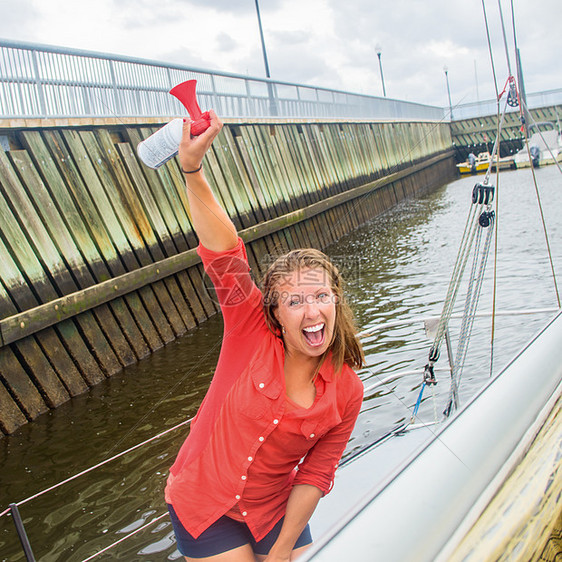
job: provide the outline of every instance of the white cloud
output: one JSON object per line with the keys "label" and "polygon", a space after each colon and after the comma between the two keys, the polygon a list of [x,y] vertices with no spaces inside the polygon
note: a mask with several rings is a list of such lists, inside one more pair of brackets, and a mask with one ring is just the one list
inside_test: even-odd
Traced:
{"label": "white cloud", "polygon": [[[381,44],[385,84],[389,97],[438,105],[448,105],[443,65],[447,64],[453,102],[476,100],[477,80],[480,100],[495,96],[481,3],[444,0],[396,0],[382,3],[365,0],[260,0],[261,15],[272,77],[284,81],[303,83],[381,96],[381,82],[375,45]],[[264,76],[264,69],[254,1],[250,0],[84,0],[75,3],[65,0],[0,0],[0,37],[154,59],[236,73]],[[562,25],[562,13],[558,0],[519,0],[515,4],[517,32],[528,92],[562,87],[561,65],[558,44],[558,31]],[[494,58],[500,89],[508,75],[497,3],[487,0],[486,6],[491,32]],[[510,3],[503,0],[510,52],[513,58]]]}

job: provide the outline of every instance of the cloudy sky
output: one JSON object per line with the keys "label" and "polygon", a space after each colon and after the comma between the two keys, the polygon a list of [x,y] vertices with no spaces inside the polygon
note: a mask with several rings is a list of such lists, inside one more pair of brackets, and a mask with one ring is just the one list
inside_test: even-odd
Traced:
{"label": "cloudy sky", "polygon": [[[374,95],[383,95],[376,49],[380,45],[385,84],[388,97],[442,106],[448,106],[444,66],[448,69],[453,105],[493,98],[495,94],[481,0],[281,0],[259,0],[272,79],[320,86]],[[254,0],[0,0],[0,38],[32,42],[133,56],[252,76],[265,76]],[[517,39],[521,54],[528,93],[562,87],[562,61],[559,36],[562,25],[561,0],[514,0]],[[485,0],[492,41],[492,49],[500,91],[508,75],[506,59],[497,0]],[[511,7],[511,0],[501,0],[513,69],[515,73]]]}

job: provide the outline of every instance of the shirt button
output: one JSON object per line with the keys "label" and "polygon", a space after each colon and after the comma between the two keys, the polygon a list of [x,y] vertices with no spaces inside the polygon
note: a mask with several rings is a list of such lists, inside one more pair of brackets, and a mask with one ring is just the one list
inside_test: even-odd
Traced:
{"label": "shirt button", "polygon": [[245,511],[243,511],[242,514],[242,516],[246,517],[247,516],[247,512]]}
{"label": "shirt button", "polygon": [[315,434],[313,433],[311,433],[310,436],[311,439],[315,437]]}
{"label": "shirt button", "polygon": [[278,424],[279,422],[279,420],[278,419],[274,419],[273,422],[274,424]]}
{"label": "shirt button", "polygon": [[260,389],[262,389],[266,386],[265,385],[264,383],[259,383],[259,385],[258,385]]}
{"label": "shirt button", "polygon": [[235,498],[236,500],[240,500],[241,498],[241,496],[240,495],[236,495]]}
{"label": "shirt button", "polygon": [[247,478],[247,476],[246,475],[242,475],[241,478],[242,480],[246,480]]}
{"label": "shirt button", "polygon": [[262,436],[260,436],[259,439],[260,442],[263,442],[264,441],[264,437]]}
{"label": "shirt button", "polygon": [[252,462],[253,461],[253,457],[251,456],[249,456],[248,459],[249,462]]}

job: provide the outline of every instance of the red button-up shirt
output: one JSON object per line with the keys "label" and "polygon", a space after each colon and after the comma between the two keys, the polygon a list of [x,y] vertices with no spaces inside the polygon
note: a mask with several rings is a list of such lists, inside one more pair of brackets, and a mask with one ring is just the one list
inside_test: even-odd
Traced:
{"label": "red button-up shirt", "polygon": [[196,538],[223,514],[242,516],[257,541],[263,538],[284,514],[288,497],[293,485],[308,484],[318,487],[325,495],[331,488],[336,467],[350,437],[362,403],[363,385],[355,372],[345,364],[340,374],[335,374],[331,362],[325,361],[315,381],[317,398],[308,410],[292,402],[285,395],[283,342],[266,327],[262,304],[262,294],[251,279],[244,244],[240,241],[231,251],[216,253],[200,246],[198,252],[217,292],[224,319],[224,333],[220,356],[211,385],[191,426],[190,433],[171,468],[166,490],[166,500],[172,504],[183,525]]}

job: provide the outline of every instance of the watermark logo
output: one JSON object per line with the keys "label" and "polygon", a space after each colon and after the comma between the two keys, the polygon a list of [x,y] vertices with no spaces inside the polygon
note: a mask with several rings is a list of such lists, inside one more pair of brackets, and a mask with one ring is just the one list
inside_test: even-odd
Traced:
{"label": "watermark logo", "polygon": [[221,256],[207,265],[203,278],[203,284],[209,298],[214,302],[222,306],[238,306],[248,299],[254,288],[254,282],[250,274],[247,262],[242,258],[235,256]]}
{"label": "watermark logo", "polygon": [[[254,289],[254,281],[246,261],[242,258],[234,256],[222,256],[207,265],[203,280],[203,284],[209,298],[214,302],[222,306],[238,306],[248,299]],[[302,303],[313,298],[312,295],[289,291],[292,286],[304,288],[309,287],[322,286],[331,287],[330,273],[321,268],[322,275],[319,279],[318,273],[305,268],[292,273],[281,275],[279,286],[285,290],[272,292],[270,298],[272,302],[278,302],[289,303],[291,298],[300,299]],[[338,255],[329,257],[331,262],[339,271],[346,284],[353,284],[361,280],[363,266],[365,265],[364,258],[357,256]],[[261,269],[265,270],[278,260],[279,256],[267,254],[262,257],[260,263]],[[320,299],[336,298],[331,292]]]}

